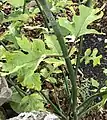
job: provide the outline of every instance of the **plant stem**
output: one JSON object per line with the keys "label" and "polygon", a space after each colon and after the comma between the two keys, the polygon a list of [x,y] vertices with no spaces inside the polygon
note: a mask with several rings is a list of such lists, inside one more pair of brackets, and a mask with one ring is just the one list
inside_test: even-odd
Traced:
{"label": "plant stem", "polygon": [[77,120],[76,108],[77,104],[77,89],[75,77],[74,72],[73,65],[72,67],[71,61],[68,55],[67,49],[64,42],[64,39],[60,31],[60,29],[58,25],[55,20],[55,19],[50,10],[46,2],[46,0],[39,0],[40,4],[41,4],[46,15],[49,20],[49,22],[50,22],[52,26],[56,36],[60,45],[63,55],[64,58],[66,63],[69,74],[69,77],[71,81],[73,94],[73,107],[72,105],[73,109],[73,112],[75,120]]}
{"label": "plant stem", "polygon": [[25,95],[29,95],[21,89],[9,78],[8,77],[7,82],[9,82],[13,87],[14,85],[14,87],[23,98]]}
{"label": "plant stem", "polygon": [[88,109],[86,110],[80,111],[82,112],[78,114],[79,119],[80,118],[85,114],[87,113],[101,104],[102,103],[98,103]]}
{"label": "plant stem", "polygon": [[77,80],[78,67],[79,69],[80,61],[80,56],[82,52],[83,39],[83,36],[80,37],[80,38],[79,51],[77,56],[76,67],[75,74]]}
{"label": "plant stem", "polygon": [[91,101],[93,101],[96,97],[100,96],[99,97],[104,95],[107,94],[107,91],[102,92],[98,93],[97,93],[91,96],[84,101],[81,105],[77,107],[77,110],[80,110],[82,107],[84,110],[85,105],[87,105],[87,103],[91,103]]}
{"label": "plant stem", "polygon": [[[71,95],[69,88],[69,87],[68,83],[69,85],[68,80],[65,75],[64,68],[62,67],[61,66],[62,70],[62,71],[64,79],[64,83],[66,88],[65,87],[66,91],[67,94],[69,98],[70,97],[70,93]],[[69,99],[70,101],[70,98]]]}
{"label": "plant stem", "polygon": [[4,47],[6,51],[9,51],[5,44],[1,41],[0,40],[0,44]]}
{"label": "plant stem", "polygon": [[69,56],[70,58],[71,56],[71,54],[70,54],[73,47],[75,43],[74,41],[70,46],[70,48],[68,52]]}
{"label": "plant stem", "polygon": [[48,21],[44,12],[41,8],[40,4],[39,4],[38,0],[35,0],[36,3],[41,13],[44,20],[45,25],[46,29],[47,27],[50,32],[49,24],[48,26]]}
{"label": "plant stem", "polygon": [[60,105],[59,98],[58,99],[56,88],[54,84],[53,84],[55,96],[56,100],[55,98],[56,102],[56,103],[60,111],[63,113],[63,111]]}
{"label": "plant stem", "polygon": [[71,107],[72,104],[73,106],[72,96],[72,92],[71,94],[69,88],[71,88],[71,86],[69,87],[68,79],[67,79],[65,75],[64,69],[65,68],[61,67],[62,68],[62,72],[64,77],[64,82],[66,89],[65,87],[66,91],[66,92],[68,96],[69,104],[67,114],[68,117],[70,115]]}
{"label": "plant stem", "polygon": [[23,15],[25,12],[26,4],[26,0],[24,0],[23,11]]}
{"label": "plant stem", "polygon": [[43,96],[51,105],[58,114],[65,120],[67,120],[66,117],[65,115],[64,117],[64,115],[52,102],[41,90],[40,92]]}

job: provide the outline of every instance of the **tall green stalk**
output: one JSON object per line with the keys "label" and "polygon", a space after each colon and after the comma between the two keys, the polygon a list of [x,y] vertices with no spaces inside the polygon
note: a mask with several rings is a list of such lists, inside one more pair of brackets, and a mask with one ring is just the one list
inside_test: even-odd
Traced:
{"label": "tall green stalk", "polygon": [[46,2],[46,0],[39,0],[40,3],[43,8],[44,11],[48,19],[51,24],[55,34],[56,35],[62,51],[63,55],[64,58],[66,63],[69,74],[69,77],[71,81],[72,87],[72,92],[73,100],[73,104],[72,109],[73,107],[73,112],[74,120],[77,120],[76,105],[77,107],[77,89],[75,76],[73,67],[71,63],[71,61],[68,55],[67,49],[64,42],[64,39],[60,31],[60,29],[58,25],[55,20],[55,19],[52,14]]}
{"label": "tall green stalk", "polygon": [[80,65],[80,56],[82,52],[83,39],[83,36],[81,36],[80,39],[79,50],[77,51],[79,51],[77,55],[76,68],[75,73],[76,79],[77,77],[78,69]]}
{"label": "tall green stalk", "polygon": [[26,4],[26,0],[24,0],[23,11],[23,15],[25,12]]}

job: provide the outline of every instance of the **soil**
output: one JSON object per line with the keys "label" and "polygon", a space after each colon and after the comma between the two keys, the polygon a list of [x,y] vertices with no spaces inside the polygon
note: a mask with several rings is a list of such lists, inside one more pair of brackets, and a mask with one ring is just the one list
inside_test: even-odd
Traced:
{"label": "soil", "polygon": [[[101,20],[96,22],[92,27],[93,28],[98,29],[96,30],[101,31],[105,33],[106,35],[87,35],[85,36],[85,40],[83,44],[83,54],[84,52],[87,48],[91,48],[93,50],[95,48],[97,48],[99,52],[99,56],[101,54],[103,56],[101,60],[101,64],[95,67],[92,66],[92,64],[84,65],[82,63],[83,72],[85,76],[90,78],[92,77],[99,81],[99,82],[103,82],[107,79],[107,75],[106,77],[103,72],[103,68],[107,68],[107,48],[104,47],[107,45],[107,43],[105,43],[105,39],[107,39],[107,4],[106,5],[103,11],[104,11],[104,15],[102,19]],[[101,1],[100,5],[97,5],[101,7],[102,3]]]}
{"label": "soil", "polygon": [[[85,40],[83,44],[83,54],[84,52],[87,48],[91,48],[92,49],[97,48],[99,52],[99,56],[101,54],[103,56],[101,60],[101,64],[95,67],[94,68],[92,64],[84,65],[85,64],[81,64],[82,70],[83,68],[83,73],[86,78],[93,78],[99,82],[100,83],[100,87],[106,86],[105,85],[105,81],[107,80],[107,76],[103,73],[103,68],[107,68],[107,48],[104,47],[107,45],[107,43],[105,43],[105,39],[107,39],[107,3],[106,4],[106,5],[103,11],[104,11],[104,15],[102,19],[100,21],[96,21],[96,23],[91,27],[97,29],[99,31],[101,31],[105,33],[106,35],[87,35],[83,38],[85,38]],[[95,111],[94,113],[94,111],[86,115],[82,120],[107,120],[107,110],[106,110],[107,108],[105,104],[105,109],[101,111]],[[98,1],[98,5],[100,8],[103,4],[103,0],[99,0],[101,1]]]}

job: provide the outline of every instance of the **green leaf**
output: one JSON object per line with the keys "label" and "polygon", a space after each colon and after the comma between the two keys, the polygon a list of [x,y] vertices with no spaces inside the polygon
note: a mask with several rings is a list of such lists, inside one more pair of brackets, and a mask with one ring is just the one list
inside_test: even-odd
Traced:
{"label": "green leaf", "polygon": [[30,60],[29,56],[28,56],[23,53],[19,51],[15,51],[12,53],[8,51],[7,51],[3,54],[5,54],[5,56],[7,63],[5,63],[3,67],[3,71],[10,71],[8,72],[12,73],[17,71],[13,69],[16,69],[17,66],[19,68],[17,70],[21,68],[22,68],[22,67],[27,65],[27,62],[31,61]]}
{"label": "green leaf", "polygon": [[95,65],[100,65],[100,61],[102,57],[102,55],[97,56],[98,50],[97,48],[94,48],[92,54],[91,53],[91,49],[89,47],[85,52],[85,56],[84,54],[83,58],[81,58],[81,63],[85,58],[85,64],[89,64],[92,59],[93,63],[93,67],[97,66]]}
{"label": "green leaf", "polygon": [[71,63],[74,65],[76,65],[76,58],[75,58],[71,60]]}
{"label": "green leaf", "polygon": [[22,108],[18,105],[21,103],[14,102],[10,102],[10,105],[13,110],[17,113],[23,112],[23,108]]}
{"label": "green leaf", "polygon": [[53,77],[47,77],[49,78],[45,79],[51,83],[57,83],[57,80]]}
{"label": "green leaf", "polygon": [[23,97],[17,92],[15,88],[12,88],[13,92],[12,90],[12,96],[9,103],[10,103],[11,108],[16,112],[19,113],[23,111],[21,107],[20,109],[20,105],[19,107],[21,101]]}
{"label": "green leaf", "polygon": [[7,62],[5,64],[4,62],[3,69],[1,69],[5,72],[2,73],[2,76],[8,75],[13,73],[17,73],[18,77],[17,81],[21,82],[22,85],[27,87],[28,88],[34,89],[40,91],[41,89],[41,84],[39,76],[36,74],[34,74],[35,70],[37,70],[37,69],[39,65],[43,60],[46,56],[45,54],[46,48],[45,50],[45,45],[42,40],[37,39],[32,42],[28,42],[27,38],[22,38],[24,39],[17,39],[19,46],[25,51],[29,53],[25,54],[23,52],[16,50],[18,51],[14,51],[12,52],[6,51],[4,54]]}
{"label": "green leaf", "polygon": [[69,54],[69,56],[73,55],[77,50],[78,49],[74,46],[73,46]]}
{"label": "green leaf", "polygon": [[[104,106],[105,102],[106,104],[107,98],[107,94],[102,96],[101,105],[100,107]],[[100,91],[101,92],[107,91],[107,87],[105,86],[101,88]]]}
{"label": "green leaf", "polygon": [[105,83],[107,87],[107,80],[105,80]]}
{"label": "green leaf", "polygon": [[45,68],[43,68],[40,72],[41,75],[45,78],[47,78],[48,74],[49,76],[49,71]]}
{"label": "green leaf", "polygon": [[83,58],[81,59],[85,59],[85,63],[86,65],[89,64],[89,63],[91,59],[89,56],[91,53],[91,49],[89,47],[85,52],[85,54]]}
{"label": "green leaf", "polygon": [[67,0],[60,0],[62,1],[58,1],[56,4],[56,7],[60,7],[64,8],[67,2]]}
{"label": "green leaf", "polygon": [[7,2],[16,7],[19,7],[24,5],[24,0],[7,0]]}
{"label": "green leaf", "polygon": [[[80,15],[76,15],[76,13],[73,17],[73,22],[70,22],[66,19],[68,18],[59,18],[59,22],[60,26],[61,26],[67,29],[71,32],[71,35],[74,35],[76,37],[82,36],[82,35],[94,33],[95,34],[103,34],[101,33],[100,33],[93,29],[87,29],[88,25],[90,25],[90,23],[94,22],[94,21],[99,19],[102,18],[103,14],[103,12],[101,11],[104,6],[102,8],[98,9],[98,8],[96,9],[90,8],[83,5],[80,5],[79,7]],[[98,13],[100,14],[97,14]]]}
{"label": "green leaf", "polygon": [[50,49],[49,53],[52,54],[56,54],[54,55],[58,54],[56,55],[61,55],[62,53],[60,46],[55,35],[51,35],[50,33],[50,35],[46,34],[44,35],[45,41],[45,42],[49,48]]}
{"label": "green leaf", "polygon": [[4,16],[3,12],[0,12],[0,23],[3,21],[4,17]]}
{"label": "green leaf", "polygon": [[98,52],[98,49],[96,48],[94,48],[92,53],[91,56],[96,56]]}
{"label": "green leaf", "polygon": [[102,57],[102,55],[96,56],[98,52],[98,49],[96,48],[94,48],[92,53],[91,56],[91,60],[93,60],[93,67],[94,67],[99,64],[100,66],[100,60]]}
{"label": "green leaf", "polygon": [[102,55],[97,56],[99,57],[93,57],[93,67],[97,66],[95,65],[100,65],[100,60],[102,57]]}
{"label": "green leaf", "polygon": [[99,90],[97,89],[94,89],[89,91],[93,92],[97,92]]}
{"label": "green leaf", "polygon": [[101,88],[100,91],[101,92],[103,92],[107,90],[107,87],[105,86]]}
{"label": "green leaf", "polygon": [[56,69],[52,72],[56,74],[58,74],[63,72],[59,69]]}
{"label": "green leaf", "polygon": [[90,57],[86,57],[85,60],[85,65],[89,64],[91,59]]}
{"label": "green leaf", "polygon": [[[24,52],[18,51],[13,51],[12,53],[8,51],[5,52],[5,55],[7,63],[4,64],[3,70],[5,71],[9,71],[8,75],[9,74],[17,71],[23,67],[25,67],[30,70],[31,69],[33,71],[35,71],[40,63],[46,56],[44,55],[45,53],[44,43],[40,40],[36,40],[33,42],[29,42],[29,44],[27,43],[27,39],[26,40],[26,42],[24,41],[25,40],[25,39],[24,40],[21,40],[20,39],[20,43],[18,39],[18,43],[19,45],[22,49],[27,50],[25,51],[30,53],[26,54],[22,53]],[[25,42],[25,45],[24,43]]]}
{"label": "green leaf", "polygon": [[38,73],[34,73],[33,75],[29,76],[26,75],[24,81],[23,80],[22,85],[28,87],[26,88],[33,89],[39,91],[41,90],[41,85],[40,74]]}
{"label": "green leaf", "polygon": [[6,31],[4,33],[0,35],[0,41],[4,39],[6,35],[10,34],[8,33],[10,32]]}
{"label": "green leaf", "polygon": [[57,67],[63,65],[66,63],[61,59],[59,60],[55,58],[48,58],[43,60],[45,61],[45,62],[49,64],[55,64],[53,65]]}
{"label": "green leaf", "polygon": [[97,89],[99,87],[99,83],[95,80],[92,78],[91,77],[92,86],[96,87]]}
{"label": "green leaf", "polygon": [[4,49],[5,50],[3,46],[0,45],[0,59],[2,59],[4,53]]}
{"label": "green leaf", "polygon": [[103,95],[102,97],[101,106],[100,107],[104,106],[107,101],[107,95]]}
{"label": "green leaf", "polygon": [[36,111],[41,110],[45,110],[43,102],[43,99],[39,94],[35,93],[33,94],[32,94],[28,96],[26,96],[21,100],[20,107],[23,108],[23,112],[30,112],[34,110]]}
{"label": "green leaf", "polygon": [[[17,43],[16,36],[19,36],[19,29],[22,25],[23,24],[19,21],[18,21],[16,22],[11,23],[11,25],[9,26],[7,31],[3,34],[2,35],[0,38],[1,40],[5,39],[5,41],[9,41],[9,43],[11,42],[15,43],[11,45],[15,47],[15,49],[19,49],[19,47]],[[13,49],[13,48],[12,47],[12,49]]]}
{"label": "green leaf", "polygon": [[62,17],[58,19],[59,25],[64,28],[66,29],[64,30],[68,30],[70,33],[71,31],[72,22],[68,21],[67,18],[63,17]]}
{"label": "green leaf", "polygon": [[32,47],[32,42],[28,40],[24,35],[22,38],[23,39],[16,37],[18,45],[20,46],[22,50],[27,51],[29,51],[27,52],[31,51]]}
{"label": "green leaf", "polygon": [[18,92],[14,92],[13,94],[12,92],[12,96],[10,101],[12,102],[19,103],[20,103],[21,99],[23,98]]}
{"label": "green leaf", "polygon": [[91,53],[91,49],[89,47],[87,50],[86,48],[85,55],[85,56],[89,56]]}
{"label": "green leaf", "polygon": [[27,21],[29,17],[29,15],[27,14],[19,14],[15,16],[10,16],[6,19],[3,20],[3,23],[8,22],[12,22],[10,21],[14,22],[19,21],[27,22]]}
{"label": "green leaf", "polygon": [[107,69],[104,68],[103,72],[106,76],[107,74]]}

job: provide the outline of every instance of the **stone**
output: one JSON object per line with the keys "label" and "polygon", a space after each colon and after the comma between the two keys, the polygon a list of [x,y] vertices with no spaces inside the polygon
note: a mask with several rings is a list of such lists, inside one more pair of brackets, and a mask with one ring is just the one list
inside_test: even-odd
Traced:
{"label": "stone", "polygon": [[12,94],[12,91],[9,87],[8,89],[8,85],[6,79],[4,77],[0,77],[0,106],[1,106],[10,99],[10,98]]}
{"label": "stone", "polygon": [[16,117],[8,119],[9,120],[61,120],[58,118],[59,117],[54,114],[49,112],[45,112],[44,110],[44,112],[40,111],[35,111],[31,112],[27,112],[21,113]]}

